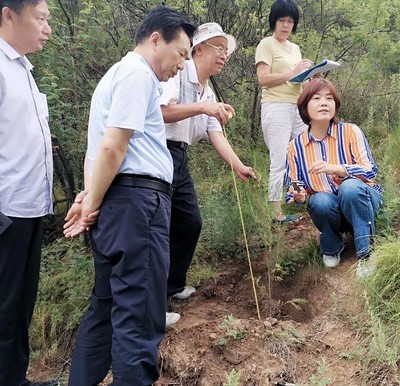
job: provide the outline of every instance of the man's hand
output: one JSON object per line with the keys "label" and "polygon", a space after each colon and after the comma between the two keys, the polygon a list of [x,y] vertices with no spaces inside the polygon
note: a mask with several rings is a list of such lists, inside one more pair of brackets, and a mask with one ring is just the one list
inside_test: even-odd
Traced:
{"label": "man's hand", "polygon": [[261,181],[261,177],[255,173],[252,167],[247,166],[243,165],[236,171],[240,179],[244,181],[248,180],[249,178],[253,178],[256,183],[259,184],[260,184]]}
{"label": "man's hand", "polygon": [[98,217],[99,213],[99,209],[92,210],[87,207],[84,208],[84,204],[83,202],[88,193],[89,192],[83,191],[76,196],[74,204],[72,205],[65,218],[66,223],[64,225],[64,233],[65,237],[70,238],[75,237],[88,230],[91,226],[97,222]]}
{"label": "man's hand", "polygon": [[221,125],[226,125],[228,122],[231,116],[233,117],[235,115],[235,111],[231,105],[225,103],[219,102],[204,102],[202,103],[203,109],[203,113],[209,116],[213,116],[214,117],[219,121]]}

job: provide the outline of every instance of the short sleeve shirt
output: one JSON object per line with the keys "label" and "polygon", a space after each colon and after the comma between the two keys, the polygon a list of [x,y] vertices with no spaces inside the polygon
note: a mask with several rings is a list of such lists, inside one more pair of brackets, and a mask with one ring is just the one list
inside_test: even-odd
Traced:
{"label": "short sleeve shirt", "polygon": [[[256,65],[259,63],[263,62],[271,67],[271,73],[283,73],[293,69],[302,59],[299,47],[295,43],[290,43],[290,52],[286,51],[276,38],[274,36],[270,36],[261,40],[256,49],[255,60]],[[296,103],[301,91],[301,85],[288,82],[272,87],[262,87],[262,93],[261,102]]]}
{"label": "short sleeve shirt", "polygon": [[92,98],[89,121],[87,159],[90,173],[91,172],[97,149],[108,127],[132,130],[133,134],[129,142],[126,156],[119,169],[119,173],[127,173],[147,175],[171,182],[173,175],[173,165],[170,153],[166,145],[165,128],[159,100],[162,90],[160,83],[151,68],[143,57],[133,52],[129,52],[121,61],[112,66],[100,81],[95,90]]}
{"label": "short sleeve shirt", "polygon": [[0,210],[7,216],[22,218],[30,218],[41,217],[53,212],[52,203],[52,196],[53,166],[51,136],[48,121],[47,97],[39,91],[31,72],[33,67],[27,58],[20,55],[6,42],[0,38]]}
{"label": "short sleeve shirt", "polygon": [[[184,70],[180,71],[177,75],[166,82],[161,82],[164,91],[160,99],[160,105],[177,104],[184,104],[200,102],[216,102],[216,98],[214,93],[207,83],[204,90],[203,94],[201,94],[201,86],[199,83],[195,63],[192,59],[186,62]],[[205,114],[201,114],[176,122],[166,124],[166,134],[168,140],[181,141],[191,145],[197,142],[201,139],[207,136],[207,132],[216,131],[222,132],[222,128],[218,121],[215,117],[211,117]]]}

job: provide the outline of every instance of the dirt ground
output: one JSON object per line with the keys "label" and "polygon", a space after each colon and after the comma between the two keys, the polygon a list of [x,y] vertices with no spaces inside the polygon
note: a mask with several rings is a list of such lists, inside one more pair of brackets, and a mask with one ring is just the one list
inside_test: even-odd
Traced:
{"label": "dirt ground", "polygon": [[259,321],[252,283],[247,262],[227,264],[212,281],[202,286],[188,301],[174,301],[172,308],[183,316],[174,329],[169,330],[161,346],[162,375],[156,385],[189,385],[214,386],[228,384],[228,376],[237,373],[239,380],[238,385],[313,385],[363,385],[359,361],[352,360],[352,354],[363,342],[363,337],[350,326],[346,318],[340,316],[346,311],[346,307],[361,307],[362,303],[351,297],[350,287],[355,280],[353,251],[350,245],[338,269],[330,270],[315,268],[305,270],[289,280],[272,283],[272,302],[269,298],[266,261],[258,260],[252,262],[253,273],[257,280],[256,289],[261,319]]}
{"label": "dirt ground", "polygon": [[[197,288],[197,292],[188,300],[175,300],[169,305],[172,310],[181,313],[181,319],[174,328],[168,330],[160,348],[160,358],[161,376],[155,386],[181,385],[186,386],[256,386],[322,385],[349,386],[376,385],[400,385],[395,381],[386,379],[385,370],[380,374],[367,374],[363,368],[358,353],[366,344],[365,337],[351,321],[351,316],[357,315],[363,306],[362,295],[355,296],[354,286],[358,286],[354,273],[355,263],[354,251],[351,238],[346,243],[341,264],[336,269],[308,268],[289,279],[271,283],[272,300],[269,295],[266,257],[256,257],[252,262],[252,266],[260,314],[258,319],[255,297],[247,260],[239,262],[227,261],[221,264],[222,268],[212,280]],[[301,235],[319,236],[307,216],[302,222],[287,228],[286,235],[287,244],[296,249],[301,241]],[[111,384],[111,375],[101,385]],[[67,365],[61,378],[67,379]]]}

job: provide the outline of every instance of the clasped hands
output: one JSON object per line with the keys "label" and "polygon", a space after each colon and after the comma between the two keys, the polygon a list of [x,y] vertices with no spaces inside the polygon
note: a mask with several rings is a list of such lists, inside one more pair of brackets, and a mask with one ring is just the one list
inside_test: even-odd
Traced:
{"label": "clasped hands", "polygon": [[75,237],[88,230],[92,225],[96,223],[99,215],[99,208],[94,209],[84,201],[88,194],[88,191],[81,191],[76,197],[74,203],[69,210],[65,218],[66,223],[63,225],[64,230],[63,232],[66,238],[71,238]]}

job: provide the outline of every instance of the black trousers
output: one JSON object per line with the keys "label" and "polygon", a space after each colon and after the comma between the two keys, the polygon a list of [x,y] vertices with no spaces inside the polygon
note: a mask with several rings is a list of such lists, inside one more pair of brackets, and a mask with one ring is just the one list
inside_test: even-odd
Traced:
{"label": "black trousers", "polygon": [[42,234],[42,218],[11,218],[13,223],[0,237],[0,385],[9,386],[18,386],[25,381],[29,360],[29,342],[28,331],[32,316],[37,294],[39,277]]}
{"label": "black trousers", "polygon": [[168,297],[183,290],[185,286],[187,273],[201,232],[202,222],[193,180],[190,174],[188,166],[188,156],[185,150],[168,145],[174,164],[173,190],[171,214],[170,243],[170,267],[168,281]]}
{"label": "black trousers", "polygon": [[91,231],[95,269],[95,282],[92,294],[90,307],[81,325],[72,359],[69,381],[69,386],[95,386],[103,380],[111,365],[113,371],[113,386],[150,386],[159,378],[157,363],[158,359],[158,347],[165,333],[166,287],[169,264],[170,199],[168,195],[152,189],[111,186],[103,201],[98,221]]}

